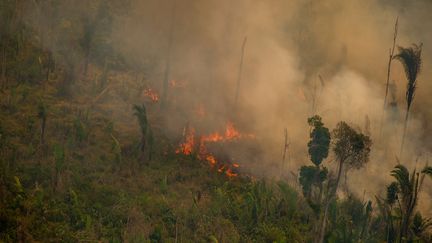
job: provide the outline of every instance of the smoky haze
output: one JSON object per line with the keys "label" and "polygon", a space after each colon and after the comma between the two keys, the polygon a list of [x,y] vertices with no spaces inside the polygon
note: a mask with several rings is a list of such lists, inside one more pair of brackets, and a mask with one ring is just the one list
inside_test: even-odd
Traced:
{"label": "smoky haze", "polygon": [[[233,120],[239,130],[255,134],[258,147],[247,151],[236,157],[244,170],[258,176],[279,177],[284,139],[283,130],[287,127],[290,144],[287,171],[297,172],[300,166],[310,163],[307,154],[307,144],[309,133],[307,118],[314,114],[321,115],[325,124],[331,131],[339,121],[344,121],[364,132],[369,132],[374,143],[370,161],[363,169],[348,174],[350,190],[360,196],[364,195],[368,198],[384,193],[385,185],[391,181],[390,172],[397,162],[396,158],[399,154],[406,103],[405,99],[406,79],[403,69],[399,62],[393,62],[391,76],[394,81],[394,98],[397,103],[397,109],[383,115],[383,108],[389,49],[392,45],[395,19],[399,16],[399,27],[397,45],[408,46],[414,43],[423,43],[423,67],[418,79],[419,86],[415,98],[410,118],[404,155],[401,162],[411,168],[421,168],[427,161],[432,148],[430,120],[432,116],[430,92],[432,84],[429,80],[431,73],[431,52],[432,34],[430,30],[432,3],[428,1],[351,0],[308,1],[300,0],[289,1],[275,0],[266,1],[250,0],[132,0],[127,2],[125,13],[113,19],[110,40],[115,52],[121,53],[126,62],[136,67],[138,81],[160,93],[168,61],[169,70],[167,79],[179,82],[181,87],[170,88],[168,94],[168,106],[164,112],[170,119],[163,119],[168,137],[179,139],[184,126],[188,124],[205,133],[221,128],[226,121]],[[235,108],[235,92],[241,56],[241,46],[247,36],[238,103]],[[431,197],[432,191],[429,183],[424,188],[424,195],[419,205],[427,212],[432,212]],[[64,12],[73,16],[84,11],[76,8],[73,12],[66,3]],[[331,154],[324,165],[333,168],[337,168]],[[157,103],[149,108],[157,113],[161,112]],[[205,117],[196,115],[198,109],[204,110]]]}

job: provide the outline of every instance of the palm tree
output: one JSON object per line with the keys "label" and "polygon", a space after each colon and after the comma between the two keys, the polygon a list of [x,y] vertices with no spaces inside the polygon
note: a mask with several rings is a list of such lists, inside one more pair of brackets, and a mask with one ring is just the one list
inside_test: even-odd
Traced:
{"label": "palm tree", "polygon": [[146,111],[146,109],[144,105],[138,106],[140,105],[134,105],[133,109],[135,110],[134,115],[137,117],[141,132],[141,142],[140,149],[142,153],[144,153],[146,146],[146,139],[148,123]]}
{"label": "palm tree", "polygon": [[427,234],[428,229],[432,227],[432,218],[424,218],[419,211],[414,216],[412,224],[410,228],[411,232],[413,233],[416,238],[415,240],[419,240],[420,239],[424,241],[424,242],[428,242],[426,234]]}
{"label": "palm tree", "polygon": [[406,99],[407,105],[406,110],[406,114],[404,123],[404,127],[401,144],[400,155],[402,155],[405,137],[410,108],[414,99],[415,92],[417,85],[417,77],[421,70],[421,65],[422,59],[421,61],[422,44],[419,45],[413,44],[413,46],[407,48],[399,47],[399,52],[394,58],[400,61],[403,65],[408,83],[407,82]]}
{"label": "palm tree", "polygon": [[391,174],[396,180],[398,187],[398,196],[396,197],[398,202],[401,215],[401,218],[399,230],[399,242],[401,242],[408,237],[412,237],[408,233],[409,227],[412,223],[414,211],[418,201],[418,197],[421,186],[426,174],[432,177],[432,167],[429,166],[422,170],[420,173],[415,170],[410,174],[407,168],[399,163],[392,171]]}

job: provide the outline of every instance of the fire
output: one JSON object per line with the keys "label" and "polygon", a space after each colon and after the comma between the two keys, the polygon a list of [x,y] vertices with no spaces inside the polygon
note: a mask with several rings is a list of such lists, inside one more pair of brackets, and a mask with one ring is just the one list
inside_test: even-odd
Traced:
{"label": "fire", "polygon": [[232,170],[228,168],[225,172],[225,174],[229,177],[234,177],[238,176],[238,174],[232,171]]}
{"label": "fire", "polygon": [[225,136],[227,139],[235,139],[241,137],[240,132],[238,132],[235,128],[233,123],[232,122],[228,122],[226,125]]}
{"label": "fire", "polygon": [[193,151],[195,143],[195,130],[192,128],[185,128],[185,139],[184,139],[185,141],[179,145],[179,147],[176,151],[177,154],[181,154],[180,153],[187,155],[191,155]]}
{"label": "fire", "polygon": [[207,142],[217,142],[225,139],[224,138],[224,137],[218,133],[216,132],[214,133],[213,133],[207,136],[203,136],[201,139],[202,141]]}
{"label": "fire", "polygon": [[216,165],[217,161],[215,157],[213,155],[209,154],[210,155],[207,155],[206,159],[212,166]]}
{"label": "fire", "polygon": [[151,101],[155,103],[159,101],[159,95],[155,91],[150,88],[144,90],[144,94],[145,96],[150,98]]}
{"label": "fire", "polygon": [[[200,160],[208,162],[212,167],[216,167],[218,172],[224,174],[229,177],[235,177],[239,175],[235,171],[241,166],[237,163],[229,163],[229,161],[218,161],[216,157],[211,153],[207,149],[206,144],[209,143],[222,142],[234,140],[241,138],[254,138],[254,135],[250,134],[242,134],[237,130],[232,122],[227,122],[225,132],[221,134],[221,133],[216,132],[201,136],[198,140],[199,144],[197,156]],[[184,142],[180,144],[178,149],[176,151],[177,154],[183,154],[188,155],[192,154],[194,149],[198,147],[195,146],[196,141],[195,134],[195,130],[191,128],[186,127],[184,131]]]}
{"label": "fire", "polygon": [[186,82],[185,81],[177,80],[171,80],[169,83],[171,88],[179,88],[184,87],[186,86]]}

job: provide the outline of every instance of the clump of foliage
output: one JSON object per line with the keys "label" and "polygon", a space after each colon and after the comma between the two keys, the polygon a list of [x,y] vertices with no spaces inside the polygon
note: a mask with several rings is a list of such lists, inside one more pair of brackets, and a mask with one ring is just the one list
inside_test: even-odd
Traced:
{"label": "clump of foliage", "polygon": [[313,128],[310,134],[310,140],[307,145],[310,158],[314,166],[302,166],[300,169],[300,175],[299,180],[303,190],[304,195],[310,205],[319,216],[320,207],[322,202],[323,190],[323,183],[327,178],[328,172],[327,168],[321,165],[322,162],[328,155],[330,143],[330,134],[329,129],[325,127],[320,116],[316,115],[308,119],[308,123]]}

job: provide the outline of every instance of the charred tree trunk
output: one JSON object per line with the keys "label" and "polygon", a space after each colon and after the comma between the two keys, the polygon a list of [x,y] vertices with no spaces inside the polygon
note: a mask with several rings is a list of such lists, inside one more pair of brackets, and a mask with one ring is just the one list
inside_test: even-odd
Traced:
{"label": "charred tree trunk", "polygon": [[166,63],[163,81],[163,88],[161,100],[161,108],[165,108],[167,102],[168,92],[168,88],[170,75],[171,65],[171,53],[173,42],[174,23],[175,19],[176,5],[176,0],[173,0],[173,4],[171,18],[168,41],[168,46],[166,59]]}
{"label": "charred tree trunk", "polygon": [[285,128],[284,133],[285,140],[284,141],[284,148],[282,160],[282,169],[281,173],[283,173],[283,171],[285,168],[285,163],[287,151],[289,146],[288,141],[288,135],[287,128]]}
{"label": "charred tree trunk", "polygon": [[46,117],[43,117],[41,120],[41,129],[40,140],[40,144],[43,145],[44,143],[45,132],[46,124]]}
{"label": "charred tree trunk", "polygon": [[403,153],[404,145],[406,134],[407,127],[409,116],[409,109],[407,109],[406,112],[406,116],[405,116],[403,132],[402,137],[400,152],[399,158],[402,159]]}
{"label": "charred tree trunk", "polygon": [[241,52],[241,56],[238,73],[236,86],[236,90],[234,103],[234,107],[237,108],[238,97],[240,92],[240,86],[241,82],[242,72],[244,57],[245,48],[247,41],[247,37],[245,37],[243,42]]}
{"label": "charred tree trunk", "polygon": [[319,237],[317,241],[319,243],[323,243],[327,224],[327,220],[330,203],[336,195],[343,169],[344,160],[341,160],[339,164],[338,173],[336,181],[336,184],[334,188],[329,190],[329,194],[325,207],[325,209],[321,224],[321,228],[319,232]]}
{"label": "charred tree trunk", "polygon": [[390,79],[391,67],[392,61],[394,57],[394,53],[396,42],[398,30],[398,18],[397,16],[395,24],[393,40],[393,44],[391,49],[389,49],[389,57],[387,69],[386,89],[385,93],[385,97],[383,106],[383,110],[381,122],[380,131],[380,137],[382,132],[383,121],[387,104],[387,100],[389,91],[389,85]]}
{"label": "charred tree trunk", "polygon": [[6,79],[6,62],[7,58],[6,53],[6,44],[4,43],[3,42],[2,59],[2,65],[1,76],[2,86],[3,88],[6,87],[7,80]]}

